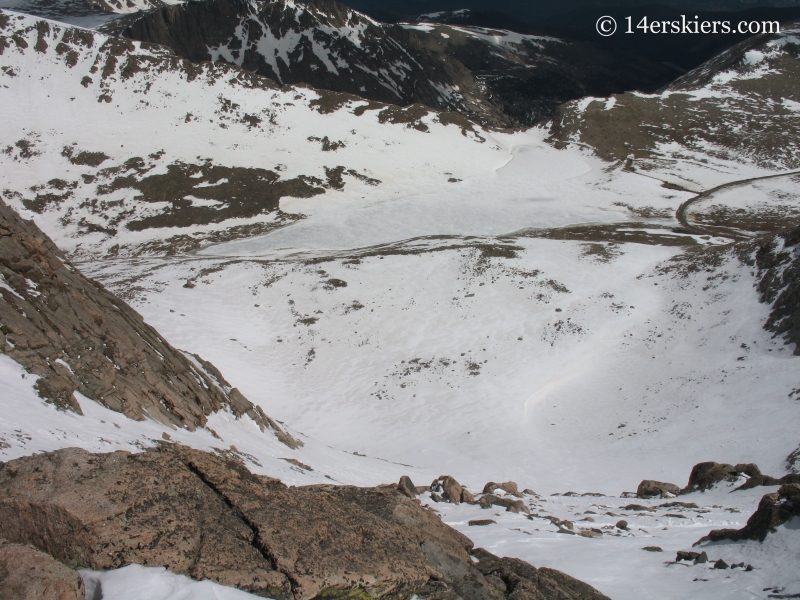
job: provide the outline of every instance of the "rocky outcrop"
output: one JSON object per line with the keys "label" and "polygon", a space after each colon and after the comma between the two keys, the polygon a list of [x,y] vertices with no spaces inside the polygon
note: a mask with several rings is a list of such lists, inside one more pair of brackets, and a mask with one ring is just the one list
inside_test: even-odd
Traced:
{"label": "rocky outcrop", "polygon": [[647,499],[655,497],[666,498],[673,496],[677,496],[681,491],[681,488],[675,484],[662,482],[651,480],[644,480],[639,484],[636,494],[638,498]]}
{"label": "rocky outcrop", "polygon": [[60,563],[47,554],[43,553],[28,545],[14,544],[0,538],[0,599],[5,600],[84,600],[85,596],[83,581],[77,572]]}
{"label": "rocky outcrop", "polygon": [[528,513],[529,509],[522,500],[516,500],[505,497],[501,497],[491,494],[485,494],[480,497],[479,502],[480,508],[488,509],[494,506],[500,506],[506,508],[506,511],[517,513]]}
{"label": "rocky outcrop", "polygon": [[754,477],[762,475],[757,465],[751,463],[732,465],[713,462],[704,462],[695,465],[692,470],[690,475],[688,485],[680,492],[683,494],[706,490],[723,481],[734,482],[739,478],[743,476]]}
{"label": "rocky outcrop", "polygon": [[778,527],[794,517],[800,517],[800,484],[785,484],[776,492],[763,496],[756,511],[749,519],[744,528],[737,530],[728,529],[714,530],[696,543],[708,541],[716,542],[726,540],[734,541],[751,540],[764,541],[769,533],[774,533]]}
{"label": "rocky outcrop", "polygon": [[510,558],[499,558],[481,549],[477,549],[472,553],[478,560],[477,569],[496,585],[498,589],[506,593],[508,598],[523,600],[549,600],[559,598],[574,600],[600,600],[606,597],[590,586],[553,569],[543,568],[535,568],[521,560]]}
{"label": "rocky outcrop", "polygon": [[787,470],[794,474],[800,474],[800,447],[799,447],[788,455],[785,462]]}
{"label": "rocky outcrop", "polygon": [[783,233],[769,238],[759,245],[755,253],[755,261],[759,271],[758,289],[761,301],[772,306],[770,317],[764,327],[775,335],[783,337],[787,343],[795,343],[794,354],[800,355],[800,226]]}
{"label": "rocky outcrop", "polygon": [[399,492],[405,495],[410,498],[415,498],[418,494],[417,488],[408,476],[402,476],[398,484],[397,489]]}
{"label": "rocky outcrop", "polygon": [[451,476],[442,475],[431,483],[430,489],[431,493],[440,494],[443,499],[454,504],[459,504],[462,502],[471,504],[475,504],[474,496]]}
{"label": "rocky outcrop", "polygon": [[521,498],[522,494],[518,491],[518,487],[516,483],[512,481],[501,483],[489,482],[484,486],[483,493],[486,494],[493,494],[498,489],[517,497]]}
{"label": "rocky outcrop", "polygon": [[39,378],[35,386],[41,397],[61,408],[81,412],[74,393],[79,393],[133,419],[140,420],[149,417],[167,425],[191,430],[205,425],[209,414],[228,409],[237,417],[250,416],[264,431],[271,430],[285,443],[293,448],[300,444],[227,382],[212,365],[196,356],[182,353],[171,346],[131,308],[96,282],[86,278],[75,269],[47,236],[32,222],[24,220],[0,200],[0,350]]}
{"label": "rocky outcrop", "polygon": [[418,596],[427,599],[499,600],[503,598],[560,600],[606,598],[594,589],[562,573],[474,550],[469,539],[443,524],[437,515],[391,487],[371,488],[325,485],[289,488],[276,480],[253,474],[234,460],[168,443],[143,453],[92,454],[75,448],[0,463],[0,537],[33,546],[74,568],[111,569],[135,563],[147,566],[165,566],[173,572],[206,579],[278,600],[303,600],[319,597],[355,597],[386,598]]}
{"label": "rocky outcrop", "polygon": [[768,475],[759,474],[748,479],[743,485],[739,486],[736,490],[745,490],[763,486],[778,486],[788,484],[800,484],[800,474],[788,474],[780,478],[776,478]]}

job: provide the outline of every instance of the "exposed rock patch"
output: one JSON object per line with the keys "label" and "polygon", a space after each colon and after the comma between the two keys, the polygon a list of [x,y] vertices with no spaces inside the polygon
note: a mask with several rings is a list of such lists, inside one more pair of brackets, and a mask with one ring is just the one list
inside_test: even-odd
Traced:
{"label": "exposed rock patch", "polygon": [[146,566],[166,566],[173,572],[213,581],[277,600],[303,600],[319,597],[357,597],[386,598],[418,596],[427,599],[499,600],[503,598],[561,600],[606,598],[593,588],[555,570],[537,569],[521,561],[498,558],[482,550],[474,550],[469,539],[447,526],[432,512],[394,489],[322,485],[288,488],[277,480],[251,474],[237,461],[170,444],[139,454],[120,452],[98,455],[72,448],[0,464],[0,536],[18,543],[30,544],[74,568],[113,569],[134,563]]}
{"label": "exposed rock patch", "polygon": [[505,497],[501,497],[491,494],[485,494],[480,497],[479,502],[481,508],[488,509],[494,506],[500,506],[506,508],[506,511],[517,513],[528,513],[529,509],[522,500],[516,500]]}
{"label": "exposed rock patch", "polygon": [[558,571],[546,568],[535,568],[519,559],[507,558],[498,558],[481,549],[477,549],[473,553],[479,560],[477,568],[492,581],[497,581],[496,586],[499,591],[506,593],[508,598],[538,600],[547,600],[559,598],[574,600],[599,600],[606,597],[593,588]]}
{"label": "exposed rock patch", "polygon": [[755,263],[759,270],[760,280],[758,286],[761,301],[772,305],[772,311],[764,328],[783,338],[789,343],[795,343],[794,353],[800,356],[800,227],[775,236],[771,236],[758,246],[755,253]]}

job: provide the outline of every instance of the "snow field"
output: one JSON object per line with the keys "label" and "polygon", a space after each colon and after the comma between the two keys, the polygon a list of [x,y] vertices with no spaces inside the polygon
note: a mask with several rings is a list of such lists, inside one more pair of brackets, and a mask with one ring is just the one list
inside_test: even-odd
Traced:
{"label": "snow field", "polygon": [[[95,451],[140,450],[165,438],[208,450],[235,448],[249,469],[295,484],[332,482],[374,486],[407,475],[421,485],[446,472],[477,492],[486,481],[513,480],[542,494],[600,492],[609,497],[544,496],[534,508],[561,517],[620,511],[629,501],[615,497],[647,478],[683,484],[697,461],[756,462],[766,474],[781,475],[786,455],[797,446],[796,369],[792,349],[762,330],[770,308],[758,303],[752,270],[732,258],[693,271],[672,260],[684,254],[673,211],[693,194],[661,187],[664,180],[698,190],[769,172],[750,163],[709,155],[713,148],[660,147],[667,159],[643,174],[599,161],[586,149],[554,150],[542,130],[505,134],[440,125],[432,113],[422,119],[431,133],[380,121],[376,110],[355,116],[357,101],[325,115],[310,106],[320,95],[310,90],[261,88],[224,66],[207,67],[195,80],[157,51],[135,44],[134,54],[154,63],[124,79],[119,65],[105,78],[91,66],[109,64],[100,34],[70,68],[55,49],[68,30],[51,22],[45,52],[36,52],[36,19],[3,12],[27,40],[28,48],[7,47],[0,60],[0,168],[5,178],[3,196],[72,255],[77,266],[131,303],[170,343],[212,361],[229,381],[307,445],[293,452],[247,420],[237,421],[223,413],[210,417],[210,431],[173,431],[152,422],[134,422],[80,397],[85,416],[59,412],[36,397],[32,378],[6,357],[0,357],[0,459],[73,446]],[[711,511],[686,513],[687,518],[626,514],[633,533],[593,539],[556,533],[550,522],[466,506],[431,504],[445,519],[488,550],[564,570],[615,598],[761,598],[777,586],[797,592],[795,521],[763,544],[716,545],[708,555],[756,565],[752,573],[663,564],[715,527],[741,527],[767,488],[729,494],[727,488],[683,498]],[[85,208],[98,192],[83,176],[98,172],[61,154],[74,144],[75,151],[104,152],[104,169],[146,156],[153,175],[179,162],[270,169],[287,179],[305,175],[325,180],[326,170],[340,165],[381,181],[376,188],[347,175],[345,189],[308,199],[283,198],[280,210],[306,218],[267,235],[211,246],[193,255],[129,257],[147,243],[274,220],[273,214],[192,227],[130,231],[123,216],[114,234],[81,230],[80,219],[104,227],[131,209],[137,216],[157,214],[163,205],[142,206],[134,189],[119,188],[99,212]],[[130,600],[132,578],[167,598],[204,598],[229,592],[138,567],[100,576],[104,597]],[[71,195],[38,215],[23,208],[55,178],[76,183]],[[581,224],[608,227],[581,240],[546,239],[541,230]],[[607,231],[631,223],[646,243],[621,242]],[[732,206],[749,206],[748,189],[725,193]],[[328,153],[308,137],[326,137],[346,146]],[[488,515],[499,522],[481,529],[465,523]],[[716,245],[722,240],[683,236],[685,244]],[[600,529],[614,524],[609,515],[594,518]],[[662,545],[664,554],[642,551],[644,545]],[[793,194],[790,183],[768,189]]]}

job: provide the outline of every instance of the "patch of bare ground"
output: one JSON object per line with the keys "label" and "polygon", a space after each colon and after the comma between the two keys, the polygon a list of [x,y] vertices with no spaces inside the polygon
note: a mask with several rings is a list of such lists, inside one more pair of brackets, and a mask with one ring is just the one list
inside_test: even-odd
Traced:
{"label": "patch of bare ground", "polygon": [[600,263],[609,263],[623,254],[618,244],[612,243],[605,244],[601,243],[588,243],[582,245],[581,258]]}
{"label": "patch of bare ground", "polygon": [[190,253],[210,245],[261,236],[292,224],[305,218],[305,215],[288,213],[277,210],[272,221],[229,227],[222,230],[212,231],[196,231],[189,234],[176,235],[162,240],[153,240],[143,244],[135,245],[115,245],[107,252],[108,256],[140,257],[145,256],[176,256]]}
{"label": "patch of bare ground", "polygon": [[800,206],[796,205],[784,204],[786,205],[765,205],[741,208],[720,205],[716,205],[693,210],[690,215],[692,220],[705,229],[712,231],[716,228],[723,228],[740,232],[759,233],[776,233],[800,225]]}
{"label": "patch of bare ground", "polygon": [[509,238],[523,237],[570,241],[579,241],[598,244],[623,244],[628,243],[665,246],[684,246],[688,247],[697,245],[697,241],[691,236],[675,228],[647,223],[624,223],[620,224],[596,225],[578,225],[546,229],[532,229],[520,231],[506,237]]}
{"label": "patch of bare ground", "polygon": [[639,207],[634,207],[629,204],[621,202],[614,202],[613,205],[625,208],[634,215],[643,219],[670,219],[674,217],[674,212],[672,209],[666,208],[659,209],[651,206]]}

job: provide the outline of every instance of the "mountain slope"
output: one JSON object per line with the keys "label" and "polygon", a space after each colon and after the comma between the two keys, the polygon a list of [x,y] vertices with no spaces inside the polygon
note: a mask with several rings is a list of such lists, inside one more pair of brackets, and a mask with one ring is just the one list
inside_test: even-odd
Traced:
{"label": "mountain slope", "polygon": [[185,355],[171,347],[128,306],[97,284],[86,279],[71,266],[53,244],[34,224],[22,220],[0,200],[0,351],[22,365],[30,375],[38,376],[36,387],[40,396],[62,408],[81,412],[75,391],[132,419],[143,420],[147,417],[168,425],[191,429],[206,426],[208,415],[225,409],[238,417],[248,415],[263,431],[270,429],[289,446],[296,447],[297,443],[274,422],[227,383],[213,366],[196,356]]}
{"label": "mountain slope", "polygon": [[429,51],[442,54],[463,64],[476,78],[490,103],[496,106],[518,126],[531,126],[553,117],[561,103],[587,96],[604,96],[629,90],[652,92],[674,79],[679,73],[673,68],[645,58],[635,51],[624,51],[588,40],[577,40],[532,32],[518,33],[499,27],[472,23],[467,10],[423,16],[405,27],[412,28]]}
{"label": "mountain slope", "polygon": [[[0,415],[0,456],[11,458],[70,446],[135,451],[169,439],[244,461],[250,470],[296,484],[340,482],[374,485],[408,475],[418,484],[448,473],[473,492],[489,481],[516,481],[526,493],[523,511],[512,494],[492,494],[523,512],[441,503],[427,491],[420,500],[489,551],[576,574],[613,598],[640,599],[657,590],[662,599],[766,598],[765,585],[796,585],[777,545],[748,555],[756,571],[665,565],[665,554],[641,550],[654,544],[669,553],[686,548],[713,529],[742,526],[765,490],[728,493],[726,487],[675,500],[642,501],[616,497],[647,479],[681,482],[697,462],[757,463],[775,477],[794,465],[798,440],[794,341],[780,337],[794,323],[792,245],[785,236],[755,246],[729,246],[728,231],[706,232],[724,214],[770,214],[770,227],[741,227],[742,236],[777,230],[800,206],[796,175],[776,172],[754,146],[752,156],[723,155],[699,146],[693,155],[675,151],[668,166],[644,171],[640,162],[604,161],[580,143],[556,150],[542,127],[519,133],[490,131],[416,105],[404,110],[337,93],[283,86],[229,64],[191,63],[159,48],[2,12],[0,70],[0,163],[6,202],[51,235],[78,268],[130,303],[172,346],[190,349],[215,362],[229,381],[268,413],[302,430],[305,446],[293,450],[225,410],[208,415],[207,429],[170,429],[152,420],[134,421],[75,394],[85,416],[59,411],[35,397],[33,378],[8,356],[0,356],[0,394],[9,410]],[[728,99],[713,96],[714,83],[696,91],[722,112]],[[675,214],[685,204],[692,231],[683,228]],[[732,547],[711,558],[737,555]]]}
{"label": "mountain slope", "polygon": [[214,0],[210,2],[194,2],[162,9],[142,17],[122,33],[125,37],[169,46],[179,55],[193,61],[220,60],[234,64],[284,84],[306,83],[318,88],[356,94],[372,100],[402,105],[421,103],[438,110],[457,109],[482,121],[500,125],[506,124],[501,115],[491,109],[470,73],[460,63],[425,51],[414,34],[394,25],[384,25],[331,0],[318,0],[305,4],[284,0],[257,2],[245,0]]}
{"label": "mountain slope", "polygon": [[284,84],[305,83],[317,88],[351,93],[372,100],[402,105],[421,103],[436,110],[455,110],[483,125],[495,127],[528,126],[551,116],[560,103],[587,95],[607,94],[628,89],[653,90],[672,78],[674,70],[628,53],[608,51],[587,41],[579,43],[546,36],[522,35],[508,31],[421,22],[396,25],[382,24],[331,0],[319,0],[305,4],[281,1],[212,0],[165,8],[143,16],[121,33],[128,38],[167,45],[179,55],[194,61],[210,60],[230,62]]}
{"label": "mountain slope", "polygon": [[[449,188],[448,178],[462,179],[481,165],[501,165],[508,158],[459,115],[438,115],[418,106],[404,110],[341,95],[289,88],[281,90],[270,80],[225,64],[194,64],[170,54],[164,47],[123,40],[9,13],[0,13],[3,115],[17,114],[20,118],[7,120],[0,160],[10,179],[2,194],[16,206],[40,215],[55,226],[50,232],[65,251],[91,254],[98,247],[111,254],[186,251],[207,243],[260,234],[303,218],[278,211],[281,199],[345,193],[378,195],[388,181],[434,181]],[[50,90],[42,100],[51,104],[48,111],[19,101],[32,93],[37,80]],[[460,152],[443,154],[425,141],[430,135]],[[100,132],[93,128],[97,118],[108,125]]]}
{"label": "mountain slope", "polygon": [[[673,173],[681,180],[681,162],[726,161],[755,164],[768,169],[797,169],[800,165],[800,118],[800,89],[797,84],[800,72],[800,28],[796,25],[785,25],[781,34],[756,36],[735,46],[666,87],[660,94],[650,95],[630,93],[599,99],[589,98],[562,106],[551,127],[552,139],[559,147],[574,142],[585,144],[606,160],[623,161],[652,173]],[[691,184],[691,175],[683,182]]]}

